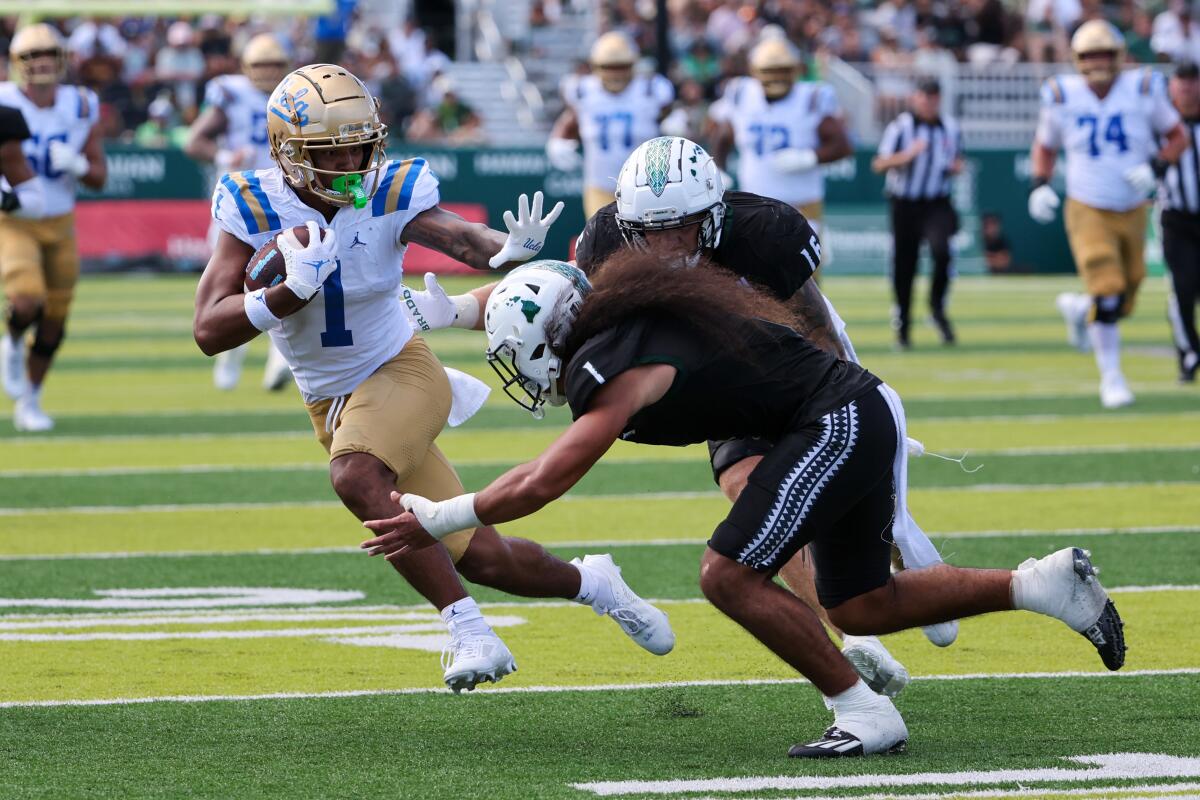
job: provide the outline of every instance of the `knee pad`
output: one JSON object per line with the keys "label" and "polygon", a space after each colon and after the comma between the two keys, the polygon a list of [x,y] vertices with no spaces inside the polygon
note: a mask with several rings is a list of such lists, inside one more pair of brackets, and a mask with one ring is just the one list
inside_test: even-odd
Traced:
{"label": "knee pad", "polygon": [[5,320],[7,325],[10,330],[18,332],[22,332],[26,330],[31,326],[41,321],[44,313],[44,306],[39,303],[34,311],[31,313],[20,314],[10,300],[9,304],[6,311]]}
{"label": "knee pad", "polygon": [[1098,323],[1111,324],[1117,323],[1123,315],[1124,294],[1099,296],[1094,298],[1093,320]]}
{"label": "knee pad", "polygon": [[65,329],[62,325],[54,326],[57,330],[47,331],[46,325],[39,325],[34,339],[30,349],[30,353],[49,360],[60,347],[65,336]]}

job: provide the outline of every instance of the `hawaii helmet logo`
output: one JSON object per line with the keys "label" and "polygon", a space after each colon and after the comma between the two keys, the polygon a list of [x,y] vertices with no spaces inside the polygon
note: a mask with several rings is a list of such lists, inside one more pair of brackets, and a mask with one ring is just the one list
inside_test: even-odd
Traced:
{"label": "hawaii helmet logo", "polygon": [[646,172],[648,185],[655,196],[661,197],[668,182],[670,156],[673,140],[669,137],[659,137],[648,143],[646,154]]}

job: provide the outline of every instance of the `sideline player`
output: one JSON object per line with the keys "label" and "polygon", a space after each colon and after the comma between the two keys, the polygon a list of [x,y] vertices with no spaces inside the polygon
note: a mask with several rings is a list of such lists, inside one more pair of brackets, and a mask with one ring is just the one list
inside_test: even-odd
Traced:
{"label": "sideline player", "polygon": [[[21,146],[43,189],[44,202],[37,216],[7,216],[0,220],[0,266],[8,308],[8,336],[0,337],[5,389],[15,399],[14,424],[19,431],[48,431],[55,423],[41,408],[41,391],[54,356],[64,339],[66,322],[80,268],[76,241],[74,208],[77,183],[99,190],[105,184],[107,168],[98,128],[99,102],[90,89],[61,83],[66,73],[66,53],[60,34],[47,24],[35,24],[18,30],[10,47],[10,70],[14,81],[0,84],[0,103],[20,110],[32,134]],[[33,327],[34,338],[26,356],[25,333]]]}
{"label": "sideline player", "polygon": [[764,38],[749,54],[750,76],[730,79],[720,100],[710,108],[710,115],[716,122],[712,154],[723,170],[732,145],[738,149],[737,184],[740,190],[780,200],[799,210],[820,238],[826,181],[819,165],[837,161],[853,153],[836,95],[827,83],[798,81],[802,62],[792,45],[783,37]]}
{"label": "sideline player", "polygon": [[634,68],[639,56],[635,46],[625,34],[613,31],[602,35],[593,45],[590,55],[591,75],[571,76],[564,81],[562,93],[566,107],[554,124],[546,146],[548,159],[557,169],[568,171],[579,167],[578,142],[583,145],[584,205],[585,217],[589,217],[613,199],[617,176],[627,157],[638,145],[659,133],[660,125],[674,99],[674,89],[670,81],[660,75],[634,77]]}
{"label": "sideline player", "polygon": [[[841,359],[857,360],[840,319],[810,277],[820,262],[820,248],[816,236],[801,214],[784,202],[743,192],[724,191],[714,161],[698,144],[679,137],[661,137],[642,144],[630,157],[620,173],[618,202],[608,205],[590,219],[576,247],[578,266],[588,274],[613,254],[626,249],[643,249],[687,267],[708,261],[729,270],[785,302],[796,318],[792,321],[814,344]],[[737,500],[755,467],[774,446],[770,440],[754,437],[709,442],[714,477],[731,503]],[[897,693],[908,680],[907,673],[878,640],[871,637],[846,637],[846,652],[878,692]],[[898,503],[898,540],[909,568],[940,564],[940,555],[912,519],[903,503]],[[811,561],[802,553],[782,568],[780,575],[797,594],[820,613]],[[448,324],[467,296],[446,297],[434,281],[430,292],[413,292],[416,304],[440,325]],[[958,632],[953,622],[927,628],[929,640],[943,647],[953,642]],[[906,486],[908,465],[904,464],[896,482]],[[494,284],[477,289],[474,294],[485,299]]]}
{"label": "sideline player", "polygon": [[1200,338],[1196,323],[1196,305],[1200,298],[1200,161],[1197,157],[1196,142],[1200,132],[1200,70],[1195,63],[1188,62],[1179,65],[1169,82],[1168,89],[1172,102],[1183,118],[1192,146],[1185,149],[1177,163],[1169,166],[1164,175],[1159,190],[1163,251],[1170,273],[1171,291],[1168,303],[1168,315],[1179,360],[1179,379],[1181,383],[1194,383],[1200,362]]}
{"label": "sideline player", "polygon": [[[522,195],[518,219],[507,212],[508,236],[439,208],[438,182],[424,160],[385,161],[386,126],[380,121],[377,102],[358,78],[336,65],[309,65],[287,75],[269,100],[269,127],[275,168],[227,174],[214,192],[213,213],[221,228],[217,246],[197,289],[194,336],[202,351],[209,355],[236,347],[267,330],[292,367],[318,439],[330,454],[330,482],[347,509],[364,521],[390,512],[389,492],[396,488],[445,498],[463,491],[457,475],[435,444],[456,400],[444,370],[421,337],[415,336],[399,300],[403,256],[409,242],[418,242],[481,270],[527,260],[539,251],[562,204],[542,219],[540,192],[531,209]],[[471,580],[515,595],[574,599],[612,617],[639,646],[661,655],[675,642],[665,615],[634,595],[609,556],[589,556],[568,565],[532,542],[500,537],[492,527],[459,530],[445,544],[392,564],[441,613],[451,633],[445,682],[456,691],[482,680],[498,680],[516,668],[510,652],[484,619],[454,570]],[[244,270],[254,251],[284,230],[276,242],[288,268],[285,283],[243,294]],[[309,243],[302,247],[290,229],[307,225]]]}
{"label": "sideline player", "polygon": [[1062,74],[1048,80],[1042,89],[1040,118],[1031,153],[1032,190],[1028,202],[1030,217],[1043,224],[1053,222],[1060,200],[1049,184],[1060,148],[1066,152],[1066,187],[1065,226],[1075,264],[1085,286],[1086,295],[1060,295],[1056,303],[1066,319],[1072,343],[1082,347],[1085,327],[1100,374],[1099,398],[1104,409],[1130,405],[1135,399],[1121,370],[1119,321],[1131,313],[1145,272],[1144,252],[1147,198],[1168,163],[1177,161],[1187,143],[1187,134],[1167,95],[1164,77],[1148,68],[1121,72],[1125,46],[1121,33],[1105,20],[1084,22],[1072,37],[1071,46],[1078,74]]}
{"label": "sideline player", "polygon": [[1123,666],[1125,651],[1121,621],[1084,549],[1068,548],[1011,570],[934,567],[889,574],[891,547],[885,534],[895,519],[896,465],[905,459],[905,416],[898,396],[874,375],[816,348],[788,326],[792,314],[779,302],[742,284],[726,271],[700,268],[681,281],[676,264],[645,251],[626,251],[605,262],[591,287],[581,271],[561,262],[540,261],[517,269],[498,284],[487,305],[488,358],[518,403],[533,410],[545,402],[569,404],[574,421],[537,459],[513,468],[480,491],[436,502],[411,494],[392,496],[402,509],[365,525],[377,535],[361,544],[370,554],[397,557],[434,545],[443,534],[466,526],[522,519],[562,496],[584,476],[618,438],[647,444],[679,446],[727,436],[764,435],[778,441],[710,539],[701,563],[700,586],[708,600],[813,683],[834,713],[833,724],[817,739],[792,746],[790,757],[819,758],[898,752],[904,748],[909,732],[890,698],[873,693],[831,642],[812,608],[773,582],[780,566],[811,541],[821,602],[839,627],[860,634],[884,633],[989,612],[1023,609],[1054,617],[1088,638],[1110,670]]}
{"label": "sideline player", "polygon": [[[206,85],[203,111],[190,128],[184,151],[195,160],[214,165],[218,175],[241,170],[268,169],[272,164],[267,132],[267,102],[270,94],[287,73],[291,65],[287,53],[274,35],[264,33],[251,38],[244,47],[241,57],[242,74],[217,75]],[[213,372],[214,385],[220,390],[233,390],[239,381],[248,345],[216,355]],[[268,390],[281,390],[292,377],[287,362],[275,347],[268,342],[268,356],[262,384]],[[210,242],[214,242],[220,228],[214,220],[210,232]]]}

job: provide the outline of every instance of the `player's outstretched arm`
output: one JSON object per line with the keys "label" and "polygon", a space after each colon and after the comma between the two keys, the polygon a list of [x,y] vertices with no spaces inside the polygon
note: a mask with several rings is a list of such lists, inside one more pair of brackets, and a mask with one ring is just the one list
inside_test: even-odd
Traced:
{"label": "player's outstretched arm", "polygon": [[634,368],[618,375],[597,391],[588,409],[535,460],[511,469],[478,493],[463,495],[438,503],[415,495],[393,495],[393,500],[401,503],[404,511],[391,519],[366,521],[363,525],[378,535],[360,545],[372,555],[399,556],[410,548],[419,549],[433,544],[442,537],[457,530],[511,521],[530,515],[564,494],[579,481],[615,442],[634,413],[664,397],[674,381],[676,368],[663,364],[653,364]]}
{"label": "player's outstretched arm", "polygon": [[[256,337],[262,331],[251,322],[247,313],[244,292],[245,268],[254,252],[252,248],[227,232],[222,230],[213,255],[201,277],[196,293],[193,331],[195,340],[201,351],[210,356],[232,349]],[[284,282],[277,286],[263,290],[263,303],[276,318],[282,318],[300,309],[305,303]]]}
{"label": "player's outstretched arm", "polygon": [[500,269],[528,261],[541,251],[550,227],[562,211],[564,204],[560,201],[546,216],[542,216],[543,194],[539,191],[534,194],[532,205],[524,193],[518,198],[518,214],[514,217],[511,211],[505,211],[504,220],[509,232],[505,235],[482,224],[469,222],[457,214],[436,206],[420,213],[405,226],[402,237],[403,242],[414,242],[438,251],[478,270]]}

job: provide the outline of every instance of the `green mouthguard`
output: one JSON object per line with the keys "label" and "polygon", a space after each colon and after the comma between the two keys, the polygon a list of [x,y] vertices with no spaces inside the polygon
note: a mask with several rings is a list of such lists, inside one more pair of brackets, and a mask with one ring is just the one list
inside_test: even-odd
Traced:
{"label": "green mouthguard", "polygon": [[367,205],[368,197],[362,185],[362,175],[355,173],[337,177],[332,182],[331,188],[338,193],[351,196],[355,209],[362,209]]}

